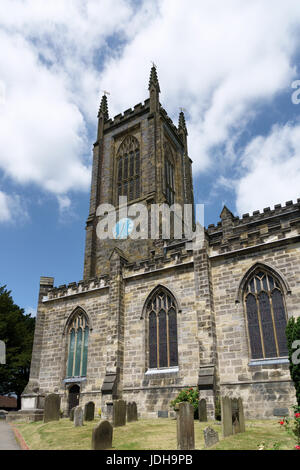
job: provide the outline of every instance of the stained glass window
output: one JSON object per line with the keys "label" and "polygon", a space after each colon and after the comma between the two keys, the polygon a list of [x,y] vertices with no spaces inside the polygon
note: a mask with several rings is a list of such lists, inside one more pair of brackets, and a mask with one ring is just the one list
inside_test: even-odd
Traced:
{"label": "stained glass window", "polygon": [[140,153],[138,140],[133,136],[127,136],[122,143],[118,151],[117,158],[117,178],[118,196],[126,196],[128,201],[136,199],[140,197]]}
{"label": "stained glass window", "polygon": [[73,377],[86,376],[87,368],[88,342],[89,330],[86,317],[80,309],[73,318],[68,327],[68,342],[69,340],[68,349],[67,377]]}
{"label": "stained glass window", "polygon": [[147,304],[148,326],[149,350],[149,368],[164,368],[178,366],[177,324],[177,314],[175,301],[173,297],[162,288],[155,293]]}
{"label": "stained glass window", "polygon": [[245,300],[251,355],[253,359],[284,357],[288,355],[287,345],[285,331],[287,321],[283,295],[279,283],[273,275],[259,269],[249,280],[245,288]]}

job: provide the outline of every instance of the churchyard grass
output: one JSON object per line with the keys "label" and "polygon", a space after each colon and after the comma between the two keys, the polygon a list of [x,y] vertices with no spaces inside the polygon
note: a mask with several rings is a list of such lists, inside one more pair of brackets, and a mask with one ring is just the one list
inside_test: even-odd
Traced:
{"label": "churchyard grass", "polygon": [[[278,420],[258,420],[254,421],[246,421],[246,432],[230,436],[225,439],[222,438],[222,427],[218,424],[212,422],[206,423],[195,422],[195,449],[204,449],[204,442],[203,431],[205,427],[210,426],[219,433],[220,442],[208,450],[256,450],[260,447],[266,449],[293,450],[296,441],[278,424]],[[77,427],[68,419],[61,419],[60,421],[44,423],[40,422],[16,425],[23,436],[30,449],[35,450],[82,450],[91,448],[92,429],[100,420],[85,422],[83,427]],[[129,423],[125,426],[115,428],[113,436],[113,449],[117,450],[176,450],[176,421],[171,419],[141,420]]]}

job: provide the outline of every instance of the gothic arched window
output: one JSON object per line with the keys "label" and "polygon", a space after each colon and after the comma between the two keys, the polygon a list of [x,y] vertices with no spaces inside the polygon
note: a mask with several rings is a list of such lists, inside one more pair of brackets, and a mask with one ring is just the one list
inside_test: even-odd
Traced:
{"label": "gothic arched window", "polygon": [[259,268],[248,281],[245,287],[244,296],[246,310],[251,353],[253,359],[284,357],[288,355],[287,343],[286,338],[285,331],[287,320],[283,293],[280,285],[278,281],[272,274],[265,270]]}
{"label": "gothic arched window", "polygon": [[167,204],[171,205],[174,204],[175,196],[174,170],[174,166],[172,153],[170,148],[168,144],[165,148],[165,191]]}
{"label": "gothic arched window", "polygon": [[149,358],[149,368],[163,368],[178,366],[177,324],[177,312],[176,303],[173,296],[169,292],[162,288],[161,288],[151,297],[147,304],[148,332]]}
{"label": "gothic arched window", "polygon": [[83,311],[79,310],[74,316],[69,324],[67,329],[68,337],[68,352],[67,373],[67,377],[85,377],[87,369],[88,340],[89,334],[89,329],[87,319]]}
{"label": "gothic arched window", "polygon": [[134,136],[127,136],[122,143],[118,151],[117,158],[117,178],[118,196],[127,196],[127,200],[130,201],[140,197],[140,149],[138,141]]}

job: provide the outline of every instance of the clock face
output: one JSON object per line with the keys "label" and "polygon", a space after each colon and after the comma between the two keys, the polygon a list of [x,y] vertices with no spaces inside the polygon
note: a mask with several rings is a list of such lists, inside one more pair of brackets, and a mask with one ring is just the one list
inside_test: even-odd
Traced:
{"label": "clock face", "polygon": [[134,222],[129,218],[124,218],[117,222],[116,224],[113,231],[113,235],[115,239],[127,239],[132,231],[134,226]]}

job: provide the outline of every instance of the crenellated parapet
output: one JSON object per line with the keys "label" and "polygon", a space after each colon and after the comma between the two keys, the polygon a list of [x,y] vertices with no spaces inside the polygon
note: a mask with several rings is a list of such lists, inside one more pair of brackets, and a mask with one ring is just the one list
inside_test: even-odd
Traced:
{"label": "crenellated parapet", "polygon": [[60,298],[67,297],[82,293],[100,289],[108,287],[110,282],[109,276],[103,276],[83,281],[83,279],[77,283],[76,282],[72,282],[67,285],[62,285],[58,287],[54,287],[48,291],[47,296],[44,296],[42,301],[45,302],[53,300]]}
{"label": "crenellated parapet", "polygon": [[269,207],[261,211],[255,211],[251,214],[245,214],[241,217],[235,217],[225,206],[221,214],[221,221],[216,225],[209,225],[206,231],[209,237],[209,244],[212,249],[220,253],[231,251],[289,238],[300,235],[300,199],[295,203],[289,200],[283,207],[281,204],[275,205],[273,209]]}

